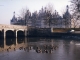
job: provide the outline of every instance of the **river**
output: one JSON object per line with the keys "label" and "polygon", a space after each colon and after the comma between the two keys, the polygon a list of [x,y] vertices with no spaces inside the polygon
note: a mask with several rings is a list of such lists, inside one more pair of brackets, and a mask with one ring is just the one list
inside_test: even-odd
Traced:
{"label": "river", "polygon": [[0,39],[0,60],[80,60],[80,40],[74,39],[76,40],[68,39],[61,39],[57,38],[59,39],[49,38],[17,38],[11,39],[13,38],[9,38],[7,39]]}

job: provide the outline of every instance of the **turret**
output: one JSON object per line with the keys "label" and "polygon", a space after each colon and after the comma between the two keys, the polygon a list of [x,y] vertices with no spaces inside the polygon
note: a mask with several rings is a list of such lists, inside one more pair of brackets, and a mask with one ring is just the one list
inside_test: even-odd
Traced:
{"label": "turret", "polygon": [[15,10],[13,13],[13,18],[15,18]]}
{"label": "turret", "polygon": [[13,25],[17,23],[17,18],[15,16],[15,10],[13,13],[13,17],[10,23],[13,24]]}
{"label": "turret", "polygon": [[69,6],[67,4],[66,9],[68,13],[69,11]]}

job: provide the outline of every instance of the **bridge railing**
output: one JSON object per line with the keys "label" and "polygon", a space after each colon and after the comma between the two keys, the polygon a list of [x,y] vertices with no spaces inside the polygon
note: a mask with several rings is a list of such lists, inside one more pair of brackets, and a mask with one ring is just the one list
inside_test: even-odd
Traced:
{"label": "bridge railing", "polygon": [[27,26],[23,26],[15,25],[8,25],[0,24],[0,29],[4,28],[8,28],[19,29],[27,29]]}

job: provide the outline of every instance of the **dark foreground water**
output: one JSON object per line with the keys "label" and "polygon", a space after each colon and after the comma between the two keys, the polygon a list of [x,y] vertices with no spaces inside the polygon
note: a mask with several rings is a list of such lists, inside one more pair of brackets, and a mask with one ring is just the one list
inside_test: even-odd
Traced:
{"label": "dark foreground water", "polygon": [[80,41],[79,40],[65,39],[61,39],[47,38],[16,38],[14,39],[0,39],[0,60],[80,60]]}

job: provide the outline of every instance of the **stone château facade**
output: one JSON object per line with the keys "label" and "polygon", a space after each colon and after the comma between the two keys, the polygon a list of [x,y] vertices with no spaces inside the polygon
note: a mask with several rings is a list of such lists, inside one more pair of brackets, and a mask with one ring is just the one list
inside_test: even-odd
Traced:
{"label": "stone ch\u00e2teau facade", "polygon": [[71,16],[69,12],[69,8],[67,4],[66,11],[63,15],[64,16],[60,16],[56,10],[55,9],[55,13],[51,14],[50,11],[47,11],[46,8],[44,10],[42,6],[42,8],[39,12],[35,11],[35,12],[31,14],[29,11],[30,10],[27,10],[26,19],[22,20],[24,19],[17,19],[15,16],[15,11],[13,17],[10,22],[12,25],[24,25],[34,27],[43,28],[47,28],[51,27],[56,28],[70,28],[71,26]]}

